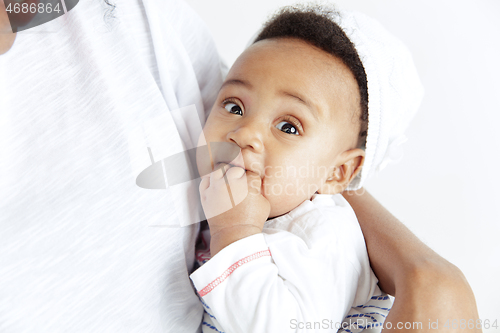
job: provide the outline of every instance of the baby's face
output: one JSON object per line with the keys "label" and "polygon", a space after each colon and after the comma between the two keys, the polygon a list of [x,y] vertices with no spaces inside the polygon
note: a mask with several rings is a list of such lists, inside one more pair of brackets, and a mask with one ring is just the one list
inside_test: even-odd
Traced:
{"label": "baby's face", "polygon": [[[271,217],[283,215],[313,196],[316,191],[323,193],[321,189],[335,168],[339,165],[342,153],[356,147],[359,129],[359,94],[357,84],[350,70],[338,59],[325,52],[297,39],[275,39],[259,41],[249,48],[239,57],[231,69],[220,91],[203,130],[207,142],[232,142],[241,148],[241,159],[247,172],[257,173],[262,178],[262,193],[271,203]],[[219,161],[215,155],[212,164],[231,161]]]}

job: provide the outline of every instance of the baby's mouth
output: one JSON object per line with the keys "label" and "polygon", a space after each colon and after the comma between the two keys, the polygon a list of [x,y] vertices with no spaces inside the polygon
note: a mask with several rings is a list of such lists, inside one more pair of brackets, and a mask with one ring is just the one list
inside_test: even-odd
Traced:
{"label": "baby's mouth", "polygon": [[[241,157],[229,162],[221,161],[215,163],[213,171],[214,170],[218,170],[216,169],[222,168],[226,165],[228,165],[231,167],[237,167],[241,168],[245,170],[245,172],[250,172],[259,176],[262,180],[264,179],[264,175],[262,174],[258,171],[253,169],[248,163],[244,163],[242,158]],[[238,156],[241,156],[241,152],[240,155]]]}
{"label": "baby's mouth", "polygon": [[234,161],[230,161],[232,162],[219,162],[215,165],[214,169],[216,169],[225,166],[223,165],[228,165],[231,167],[238,167],[243,169],[246,171],[250,171],[245,167],[244,163],[238,163]]}
{"label": "baby's mouth", "polygon": [[262,179],[264,175],[258,170],[261,170],[261,165],[255,161],[253,163],[251,156],[246,156],[251,159],[245,161],[243,152],[239,146],[232,142],[210,142],[210,160],[208,166],[208,173],[212,172],[217,169],[224,167],[224,165],[228,165],[231,167],[238,167],[243,169],[247,172],[251,172],[257,175]]}
{"label": "baby's mouth", "polygon": [[248,170],[244,168],[245,167],[232,163],[224,162],[220,161],[222,162],[217,162],[214,167],[214,170],[221,168],[222,168],[226,165],[229,165],[231,167],[239,167],[245,169],[245,171],[249,171]]}
{"label": "baby's mouth", "polygon": [[229,158],[224,159],[224,158],[218,161],[216,159],[216,162],[214,166],[214,169],[218,167],[222,164],[230,165],[232,167],[239,167],[247,171],[249,170],[245,167],[245,163],[242,154],[241,150],[240,150],[235,158],[233,158],[234,155],[230,157],[233,160],[228,160]]}

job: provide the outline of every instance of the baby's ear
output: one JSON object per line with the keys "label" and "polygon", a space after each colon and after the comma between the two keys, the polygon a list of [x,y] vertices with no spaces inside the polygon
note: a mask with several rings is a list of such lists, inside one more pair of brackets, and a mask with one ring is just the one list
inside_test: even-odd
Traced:
{"label": "baby's ear", "polygon": [[318,191],[321,194],[335,194],[343,192],[360,171],[364,163],[365,153],[363,149],[356,148],[342,152],[337,158],[336,163],[329,176]]}

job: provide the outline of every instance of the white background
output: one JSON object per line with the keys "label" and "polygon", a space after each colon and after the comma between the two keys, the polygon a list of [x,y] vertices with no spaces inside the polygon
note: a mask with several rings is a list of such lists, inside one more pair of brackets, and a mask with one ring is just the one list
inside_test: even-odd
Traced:
{"label": "white background", "polygon": [[[481,319],[500,320],[500,178],[499,174],[500,78],[500,0],[459,1],[431,0],[408,1],[394,0],[340,0],[335,2],[344,8],[361,11],[377,19],[390,31],[406,43],[412,52],[426,92],[422,107],[407,132],[409,140],[404,146],[405,155],[400,163],[388,166],[378,177],[369,181],[366,187],[375,197],[429,246],[464,272],[475,294]],[[187,0],[205,21],[212,33],[223,57],[230,66],[258,28],[277,7],[296,2],[281,0],[221,0],[217,1]],[[500,332],[500,328],[484,332]]]}

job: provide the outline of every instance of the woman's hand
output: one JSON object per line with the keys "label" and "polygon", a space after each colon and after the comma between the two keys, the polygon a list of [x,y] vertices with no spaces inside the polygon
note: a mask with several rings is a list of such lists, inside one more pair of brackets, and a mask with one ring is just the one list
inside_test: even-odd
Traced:
{"label": "woman's hand", "polygon": [[[470,287],[461,271],[429,248],[416,237],[369,194],[362,188],[359,192],[344,192],[344,196],[356,213],[364,235],[372,268],[379,280],[379,285],[383,291],[396,296],[394,304],[385,322],[391,323],[393,329],[397,329],[399,323],[410,323],[411,329],[405,329],[405,332],[420,331],[445,332],[454,331],[481,332],[480,326],[475,325],[478,315],[474,296]],[[465,320],[466,324],[453,329],[452,324],[453,320],[458,321]],[[429,328],[429,324],[438,322],[438,326]],[[420,330],[412,323],[422,323]]]}
{"label": "woman's hand", "polygon": [[211,239],[211,255],[213,256],[223,248],[240,239],[262,232],[263,226],[270,213],[270,205],[268,201],[261,193],[261,178],[256,174],[239,167],[232,167],[226,164],[202,179],[200,186],[200,193],[202,205],[210,227]]}

